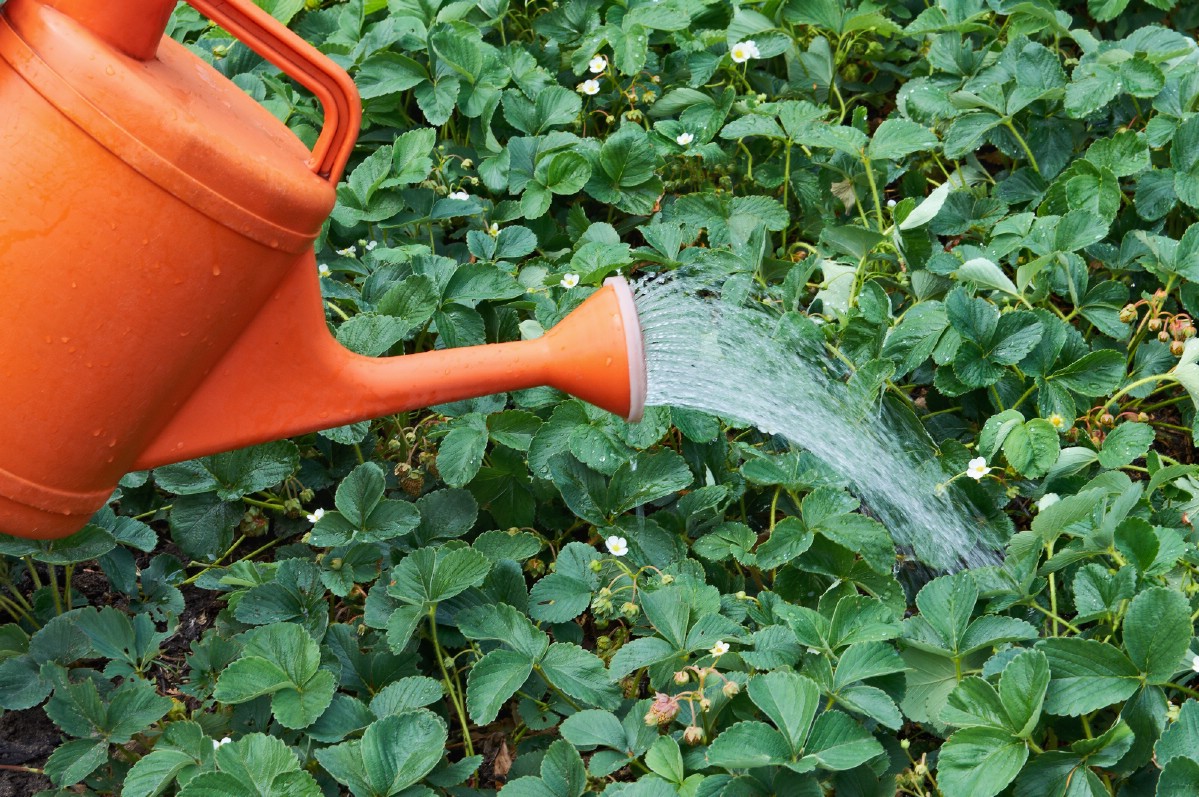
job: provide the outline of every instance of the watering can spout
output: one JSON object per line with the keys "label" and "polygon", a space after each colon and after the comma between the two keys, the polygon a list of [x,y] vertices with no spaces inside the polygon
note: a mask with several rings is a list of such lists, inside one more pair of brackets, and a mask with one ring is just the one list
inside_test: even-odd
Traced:
{"label": "watering can spout", "polygon": [[630,288],[624,278],[613,278],[555,327],[538,339],[443,350],[386,358],[365,357],[346,350],[330,334],[317,307],[321,301],[314,258],[304,258],[267,305],[138,459],[134,468],[139,470],[415,409],[489,394],[550,385],[631,420],[641,419],[646,386],[641,333]]}

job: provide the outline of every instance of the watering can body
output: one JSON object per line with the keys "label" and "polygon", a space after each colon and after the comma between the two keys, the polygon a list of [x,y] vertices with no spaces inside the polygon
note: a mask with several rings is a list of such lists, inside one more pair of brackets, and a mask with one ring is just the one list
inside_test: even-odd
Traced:
{"label": "watering can body", "polygon": [[613,280],[541,339],[378,359],[361,357],[342,348],[327,331],[312,245],[335,200],[335,189],[357,136],[360,106],[349,76],[247,0],[193,0],[192,4],[318,95],[325,110],[325,126],[312,153],[274,117],[184,47],[161,36],[174,0],[11,0],[0,9],[0,291],[0,532],[35,538],[61,537],[78,529],[103,505],[124,473],[423,406],[549,383],[627,417],[639,416],[645,393],[639,329],[628,285]]}

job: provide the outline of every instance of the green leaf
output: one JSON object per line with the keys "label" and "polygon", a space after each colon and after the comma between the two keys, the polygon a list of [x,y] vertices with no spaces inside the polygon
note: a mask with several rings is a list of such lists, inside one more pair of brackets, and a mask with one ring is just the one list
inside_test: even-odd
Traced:
{"label": "green leaf", "polygon": [[1130,603],[1123,622],[1124,646],[1133,665],[1146,676],[1148,683],[1157,684],[1168,682],[1173,674],[1184,668],[1183,658],[1187,651],[1194,632],[1188,601],[1178,590],[1165,587],[1151,587],[1140,592]]}
{"label": "green leaf", "polygon": [[410,554],[393,569],[390,583],[387,589],[388,594],[410,604],[427,605],[447,600],[472,587],[479,586],[486,577],[491,568],[491,562],[480,553],[470,548],[464,548],[447,551],[443,549],[423,548]]}
{"label": "green leaf", "polygon": [[[581,191],[591,177],[592,169],[586,158],[576,152],[560,152],[541,162],[545,162],[543,185],[555,194],[568,195]],[[540,162],[537,169],[541,170]]]}
{"label": "green leaf", "polygon": [[532,672],[533,662],[529,657],[519,652],[501,649],[489,652],[471,667],[468,678],[466,705],[472,721],[480,725],[487,725],[495,720],[500,709],[524,683]]}
{"label": "green leaf", "polygon": [[1044,654],[1038,650],[1026,650],[1012,658],[1001,674],[999,685],[999,695],[1010,722],[1009,729],[1018,737],[1026,738],[1034,729],[1040,717],[1046,691],[1050,681],[1050,672],[1048,662]]}
{"label": "green leaf", "polygon": [[415,86],[414,94],[418,105],[428,123],[438,127],[448,122],[455,109],[461,87],[460,79],[456,77],[444,76]]}
{"label": "green leaf", "polygon": [[645,764],[654,773],[677,785],[681,784],[686,776],[686,772],[678,742],[669,736],[659,736],[645,755]]}
{"label": "green leaf", "polygon": [[1076,638],[1054,638],[1040,641],[1037,646],[1046,656],[1050,666],[1052,677],[1045,703],[1045,710],[1052,714],[1074,716],[1085,714],[1124,700],[1133,694],[1139,686],[1139,669],[1117,648],[1095,640]]}
{"label": "green leaf", "polygon": [[539,662],[540,671],[549,682],[566,694],[589,705],[610,709],[617,708],[620,700],[620,692],[612,682],[602,659],[576,645],[565,643],[553,643]]}
{"label": "green leaf", "polygon": [[127,773],[121,793],[121,797],[155,797],[167,790],[177,777],[202,763],[189,755],[176,749],[156,749],[139,759]]}
{"label": "green leaf", "polygon": [[371,724],[360,739],[316,751],[316,756],[321,765],[341,783],[347,785],[356,797],[393,797],[424,778],[443,756],[448,734],[445,724],[430,711],[420,710],[412,713],[386,717]]}
{"label": "green leaf", "polygon": [[476,83],[483,69],[484,58],[480,42],[472,40],[447,26],[437,26],[430,36],[429,41],[439,58],[472,85]]}
{"label": "green leaf", "polygon": [[1126,361],[1122,354],[1113,350],[1100,350],[1086,355],[1072,362],[1046,378],[1084,397],[1092,397],[1108,395],[1115,391],[1126,375]]}
{"label": "green leaf", "polygon": [[104,740],[88,739],[74,739],[59,745],[45,763],[45,773],[56,786],[70,786],[84,779],[108,759],[108,745]]}
{"label": "green leaf", "polygon": [[582,107],[582,101],[579,95],[575,92],[555,84],[538,93],[534,101],[530,102],[517,91],[509,90],[504,93],[502,100],[505,118],[517,129],[529,135],[540,135],[555,127],[569,125],[577,119]]}
{"label": "green leaf", "polygon": [[1129,465],[1146,454],[1155,437],[1154,429],[1151,425],[1135,422],[1126,422],[1121,424],[1107,434],[1098,455],[1100,466],[1111,469],[1119,468]]}
{"label": "green leaf", "polygon": [[303,0],[255,0],[256,5],[265,10],[278,21],[286,25],[304,8]]}
{"label": "green leaf", "polygon": [[965,263],[954,272],[959,279],[970,281],[981,287],[997,290],[1013,295],[1019,295],[1017,287],[996,263],[986,258],[973,258]]}
{"label": "green leaf", "polygon": [[808,678],[791,672],[776,671],[755,676],[749,680],[748,691],[751,700],[774,722],[788,742],[793,759],[803,749],[820,701],[820,690],[816,683]]}
{"label": "green leaf", "polygon": [[1190,758],[1176,757],[1164,766],[1159,780],[1156,793],[1157,797],[1191,797],[1199,791],[1199,763]]}
{"label": "green leaf", "polygon": [[888,119],[881,123],[874,133],[866,150],[867,157],[875,159],[899,160],[915,152],[930,151],[940,143],[932,132],[915,122],[903,119]]}
{"label": "green leaf", "polygon": [[627,213],[647,216],[661,192],[661,182],[654,174],[662,162],[643,128],[635,124],[626,124],[606,139],[600,149],[592,175],[585,187],[587,193],[600,202],[613,205]]}
{"label": "green leaf", "polygon": [[275,486],[293,474],[298,467],[299,455],[297,447],[289,441],[280,441],[159,468],[153,472],[157,484],[164,489],[177,494],[195,494],[215,491],[222,500],[237,500],[248,494]]}
{"label": "green leaf", "polygon": [[432,279],[425,275],[411,275],[389,289],[378,302],[377,311],[381,314],[399,319],[406,329],[405,336],[428,322],[436,311],[440,302],[440,292]]}
{"label": "green leaf", "polygon": [[744,721],[733,724],[718,735],[707,749],[706,757],[708,765],[730,769],[743,769],[784,764],[791,759],[790,746],[785,736],[765,723],[754,721]]}
{"label": "green leaf", "polygon": [[443,438],[437,456],[437,468],[445,483],[453,487],[462,487],[473,479],[481,467],[488,441],[488,433],[485,415],[478,413],[470,413],[455,420],[449,433]]}
{"label": "green leaf", "polygon": [[938,783],[945,797],[994,797],[1013,781],[1027,760],[1028,750],[1023,741],[1002,730],[980,727],[973,727],[955,732],[945,743],[941,749],[938,761]]}
{"label": "green leaf", "polygon": [[548,636],[533,625],[521,611],[509,605],[501,603],[490,606],[473,608],[459,613],[456,619],[459,631],[467,638],[473,640],[493,640],[502,642],[532,660],[538,660],[544,655],[549,644]]}
{"label": "green leaf", "polygon": [[355,75],[355,82],[363,99],[368,100],[410,90],[429,79],[428,70],[417,61],[405,55],[389,51],[381,51],[373,54],[362,63]]}
{"label": "green leaf", "polygon": [[882,745],[867,731],[848,716],[836,710],[827,710],[818,717],[812,727],[805,752],[816,760],[821,768],[837,771],[850,770],[884,753]]}
{"label": "green leaf", "polygon": [[1032,478],[1044,475],[1058,459],[1060,452],[1060,444],[1057,430],[1047,420],[1035,418],[1027,422],[1014,426],[1003,443],[1003,451],[1012,467],[1026,477]]}
{"label": "green leaf", "polygon": [[690,486],[693,476],[684,459],[670,449],[663,449],[653,452],[642,452],[634,459],[621,465],[614,474],[609,486],[608,502],[613,513],[621,513],[659,499]]}
{"label": "green leaf", "polygon": [[333,674],[326,670],[320,670],[320,653],[318,645],[305,628],[293,623],[277,623],[253,629],[243,634],[243,657],[229,665],[220,675],[212,696],[225,703],[242,703],[267,694],[272,694],[272,710],[281,725],[295,729],[307,727],[323,713],[332,700],[336,685]]}
{"label": "green leaf", "polygon": [[1155,759],[1160,766],[1167,764],[1170,760],[1180,756],[1199,762],[1199,702],[1189,698],[1182,706],[1177,720],[1169,725],[1155,745],[1154,750]]}

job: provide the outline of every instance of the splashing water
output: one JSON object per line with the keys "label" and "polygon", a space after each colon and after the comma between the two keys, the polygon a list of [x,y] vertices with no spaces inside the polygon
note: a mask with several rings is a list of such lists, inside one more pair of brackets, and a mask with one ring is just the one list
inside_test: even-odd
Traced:
{"label": "splashing water", "polygon": [[753,425],[767,433],[783,437],[811,453],[831,469],[862,502],[865,509],[884,524],[901,547],[911,549],[928,565],[951,570],[997,563],[999,557],[986,540],[978,515],[955,487],[938,487],[946,480],[928,444],[901,430],[900,420],[876,399],[865,404],[838,375],[843,370],[825,351],[820,341],[793,334],[780,341],[780,319],[761,310],[712,298],[713,281],[702,276],[673,274],[641,281],[633,289],[642,327],[647,367],[648,405],[667,405],[695,409]]}

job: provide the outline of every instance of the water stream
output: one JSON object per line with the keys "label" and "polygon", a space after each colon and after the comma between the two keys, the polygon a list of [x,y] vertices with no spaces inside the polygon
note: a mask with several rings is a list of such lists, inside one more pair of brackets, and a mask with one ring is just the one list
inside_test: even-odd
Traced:
{"label": "water stream", "polygon": [[643,280],[634,287],[646,351],[648,386],[647,404],[692,408],[757,427],[810,452],[832,470],[862,503],[864,509],[887,527],[897,544],[933,567],[950,570],[996,563],[998,556],[981,534],[976,513],[954,485],[939,490],[945,479],[928,444],[901,430],[902,423],[878,398],[865,402],[853,395],[842,378],[845,368],[834,360],[820,341],[790,334],[779,340],[779,317],[763,310],[724,301],[713,295],[711,279],[676,274]]}

